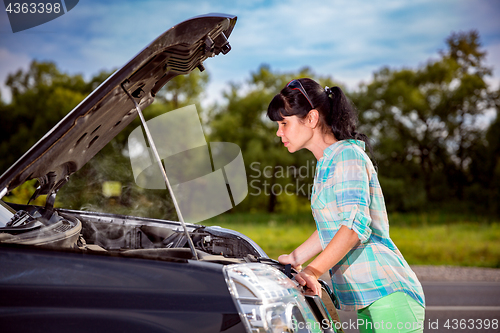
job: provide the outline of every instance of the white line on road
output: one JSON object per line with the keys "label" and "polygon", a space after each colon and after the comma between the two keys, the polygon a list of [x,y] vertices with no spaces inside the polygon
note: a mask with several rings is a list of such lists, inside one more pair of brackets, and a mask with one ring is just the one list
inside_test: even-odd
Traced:
{"label": "white line on road", "polygon": [[426,311],[500,311],[500,306],[426,306]]}

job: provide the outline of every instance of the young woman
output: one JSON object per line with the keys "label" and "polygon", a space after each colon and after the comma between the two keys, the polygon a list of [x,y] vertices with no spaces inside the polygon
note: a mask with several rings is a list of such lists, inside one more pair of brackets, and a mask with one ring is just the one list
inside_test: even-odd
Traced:
{"label": "young woman", "polygon": [[358,310],[359,332],[423,332],[425,300],[422,288],[417,278],[390,237],[388,219],[383,196],[374,166],[364,150],[365,146],[370,147],[367,136],[356,132],[357,115],[354,109],[340,88],[323,88],[313,80],[305,78],[291,81],[270,103],[267,114],[270,119],[277,122],[279,127],[276,133],[290,153],[304,148],[310,150],[318,160],[311,199],[311,206],[317,229],[308,239],[290,254],[279,256],[279,262],[289,264],[300,270],[303,263],[316,256],[312,262],[295,276],[297,282],[319,294],[321,289],[317,279],[329,270],[334,290],[342,310]]}

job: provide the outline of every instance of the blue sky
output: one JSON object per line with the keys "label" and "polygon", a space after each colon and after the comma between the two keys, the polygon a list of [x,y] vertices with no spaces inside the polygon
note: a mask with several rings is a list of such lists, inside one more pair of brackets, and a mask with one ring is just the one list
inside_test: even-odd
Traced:
{"label": "blue sky", "polygon": [[484,49],[488,52],[487,63],[495,68],[492,82],[496,88],[500,83],[500,0],[356,0],[258,1],[150,0],[81,0],[71,11],[52,21],[22,32],[12,33],[4,6],[0,3],[0,87],[4,101],[9,98],[4,83],[7,75],[21,68],[26,68],[33,59],[54,61],[62,71],[72,74],[81,73],[88,79],[102,70],[120,67],[159,35],[177,23],[194,16],[214,12],[238,15],[238,22],[229,40],[232,46],[232,52],[206,61],[205,66],[211,75],[207,101],[217,100],[229,82],[243,83],[263,63],[278,71],[295,71],[307,65],[317,74],[329,75],[354,90],[361,81],[370,81],[373,72],[384,66],[415,68],[433,58],[437,59],[439,50],[445,49],[445,39],[453,31],[479,30]]}

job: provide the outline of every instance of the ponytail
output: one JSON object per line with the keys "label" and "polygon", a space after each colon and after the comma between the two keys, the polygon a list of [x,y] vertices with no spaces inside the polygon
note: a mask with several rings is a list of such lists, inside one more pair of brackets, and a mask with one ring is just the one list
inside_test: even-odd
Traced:
{"label": "ponytail", "polygon": [[328,126],[332,131],[337,140],[341,140],[352,139],[364,141],[372,157],[373,157],[373,150],[368,138],[365,134],[357,132],[356,130],[358,119],[356,110],[354,106],[339,87],[336,86],[331,88],[325,87],[325,93],[328,97],[330,107],[326,121]]}

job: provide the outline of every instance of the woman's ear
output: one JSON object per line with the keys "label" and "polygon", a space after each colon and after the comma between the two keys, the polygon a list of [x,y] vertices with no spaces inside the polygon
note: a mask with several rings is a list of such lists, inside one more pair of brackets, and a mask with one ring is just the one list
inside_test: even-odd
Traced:
{"label": "woman's ear", "polygon": [[319,120],[319,113],[316,109],[312,109],[308,114],[306,117],[306,126],[307,126],[313,129],[317,127]]}

